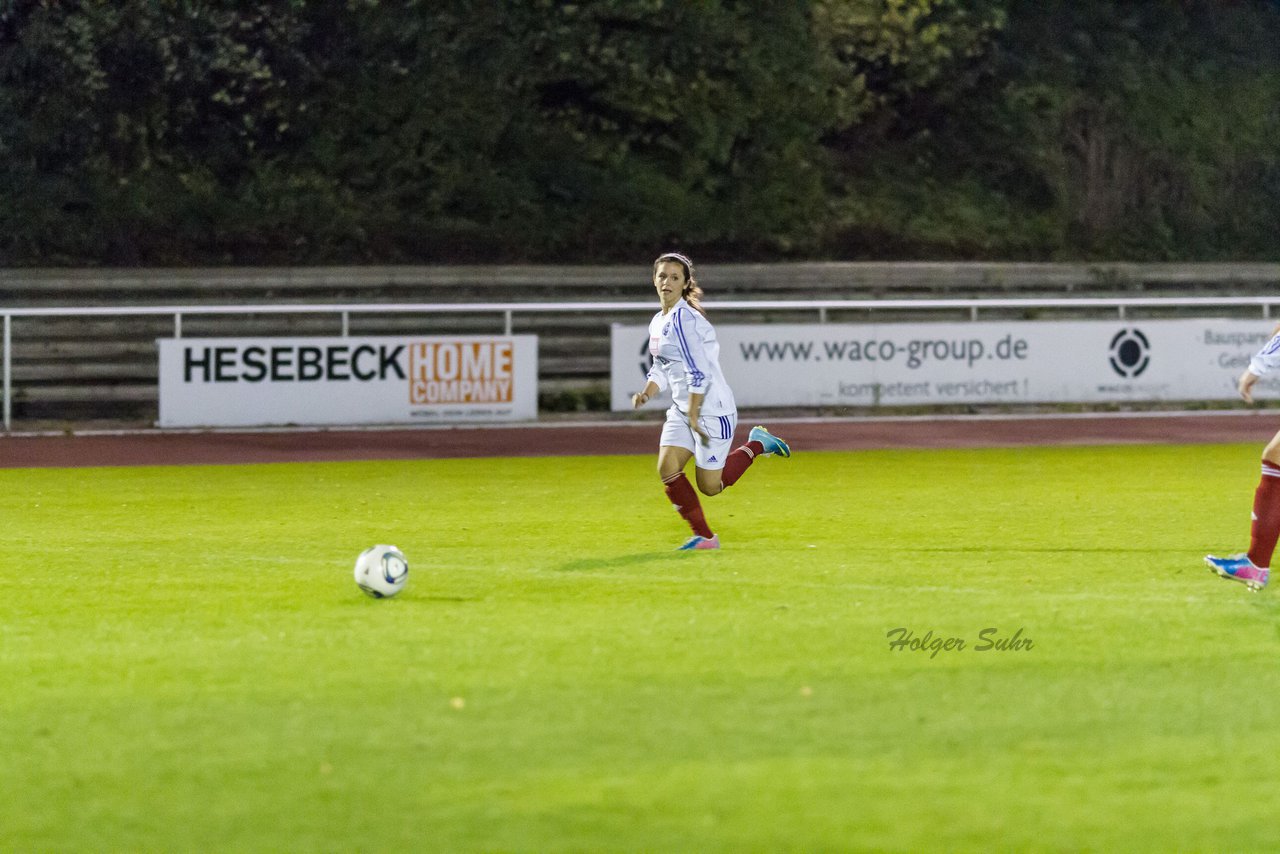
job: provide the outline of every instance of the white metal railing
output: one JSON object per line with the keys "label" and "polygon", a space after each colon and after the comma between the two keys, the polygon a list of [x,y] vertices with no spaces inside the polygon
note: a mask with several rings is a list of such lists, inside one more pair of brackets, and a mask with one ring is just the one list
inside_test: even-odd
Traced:
{"label": "white metal railing", "polygon": [[[580,313],[654,312],[656,304],[651,300],[641,302],[473,303],[408,303],[213,305],[94,307],[0,308],[3,325],[3,430],[11,430],[12,374],[12,317],[82,317],[173,316],[175,339],[182,336],[182,317],[200,315],[281,314],[339,314],[341,321],[341,335],[348,336],[350,314],[502,314],[505,334],[512,334],[514,314],[569,312]],[[820,322],[827,322],[829,310],[967,310],[971,320],[977,320],[981,309],[1115,309],[1123,320],[1129,308],[1188,308],[1259,307],[1265,320],[1271,317],[1271,305],[1280,304],[1280,296],[1200,297],[1138,297],[907,299],[735,300],[708,301],[706,306],[715,310],[785,310],[816,311]]]}

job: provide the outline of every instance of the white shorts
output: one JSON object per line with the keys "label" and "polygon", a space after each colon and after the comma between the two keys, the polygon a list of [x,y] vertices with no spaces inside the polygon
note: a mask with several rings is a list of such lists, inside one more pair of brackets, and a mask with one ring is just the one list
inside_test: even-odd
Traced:
{"label": "white shorts", "polygon": [[737,421],[736,413],[723,416],[701,416],[698,423],[710,438],[709,442],[696,435],[689,426],[687,416],[673,404],[667,411],[659,446],[672,446],[686,449],[694,454],[696,465],[699,469],[714,470],[722,469],[730,452]]}

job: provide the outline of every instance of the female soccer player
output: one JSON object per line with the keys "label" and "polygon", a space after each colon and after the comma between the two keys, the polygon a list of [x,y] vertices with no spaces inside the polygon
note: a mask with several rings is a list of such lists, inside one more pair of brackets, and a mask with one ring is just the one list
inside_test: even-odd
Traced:
{"label": "female soccer player", "polygon": [[[1280,431],[1266,445],[1262,455],[1260,482],[1255,492],[1252,516],[1250,548],[1248,552],[1222,558],[1210,555],[1204,558],[1210,569],[1222,577],[1242,582],[1252,591],[1260,591],[1267,585],[1269,578],[1269,565],[1280,534]],[[1260,377],[1280,365],[1280,327],[1277,327],[1276,334],[1251,360],[1249,366],[1238,379],[1238,393],[1248,404],[1253,402],[1252,389]]]}
{"label": "female soccer player", "polygon": [[691,457],[695,459],[697,488],[710,497],[736,482],[759,454],[790,457],[789,446],[759,425],[750,431],[748,442],[729,452],[737,420],[735,399],[718,363],[719,347],[713,328],[700,304],[701,290],[696,281],[692,262],[684,255],[672,252],[658,256],[653,265],[653,283],[662,307],[649,324],[650,354],[654,360],[643,389],[632,396],[633,407],[637,409],[663,390],[671,388],[673,404],[668,410],[660,441],[658,471],[669,499],[695,534],[679,550],[720,549],[720,540],[707,524],[697,495],[683,471]]}

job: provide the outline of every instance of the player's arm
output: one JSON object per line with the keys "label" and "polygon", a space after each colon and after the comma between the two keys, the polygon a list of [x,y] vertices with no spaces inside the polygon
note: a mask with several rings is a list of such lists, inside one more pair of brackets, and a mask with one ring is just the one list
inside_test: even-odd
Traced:
{"label": "player's arm", "polygon": [[687,308],[679,308],[673,316],[673,330],[683,358],[689,389],[688,419],[691,430],[705,442],[709,442],[710,437],[699,425],[700,410],[710,383],[710,377],[707,371],[710,361],[705,349],[699,322],[707,322]]}
{"label": "player's arm", "polygon": [[655,395],[661,391],[660,386],[651,379],[647,381],[643,390],[637,393],[632,395],[633,408],[638,409],[646,403]]}
{"label": "player's arm", "polygon": [[1252,389],[1260,376],[1247,369],[1241,375],[1238,380],[1238,392],[1241,398],[1247,403],[1253,404]]}
{"label": "player's arm", "polygon": [[703,342],[699,322],[704,324],[707,322],[687,308],[680,308],[675,313],[673,319],[673,334],[680,349],[689,390],[692,394],[696,393],[700,402],[706,393],[710,382],[708,371],[710,360]]}
{"label": "player's arm", "polygon": [[688,413],[688,419],[689,425],[692,431],[701,438],[704,443],[710,441],[710,436],[700,427],[699,423],[700,411],[705,395],[702,393],[691,392],[689,395]]}
{"label": "player's arm", "polygon": [[1239,377],[1237,383],[1237,390],[1242,399],[1248,403],[1253,403],[1252,389],[1258,380],[1264,375],[1280,365],[1280,325],[1277,325],[1272,338],[1260,351],[1251,358],[1249,366]]}
{"label": "player's arm", "polygon": [[637,409],[653,397],[669,388],[669,383],[667,375],[655,360],[646,373],[646,384],[640,392],[632,395],[633,408]]}

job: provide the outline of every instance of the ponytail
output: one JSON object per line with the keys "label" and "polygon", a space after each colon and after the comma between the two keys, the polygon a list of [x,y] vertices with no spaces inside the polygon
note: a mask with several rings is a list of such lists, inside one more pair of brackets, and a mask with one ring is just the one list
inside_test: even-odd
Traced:
{"label": "ponytail", "polygon": [[697,284],[695,280],[690,279],[681,295],[689,305],[693,309],[706,318],[707,314],[700,301],[704,291]]}

